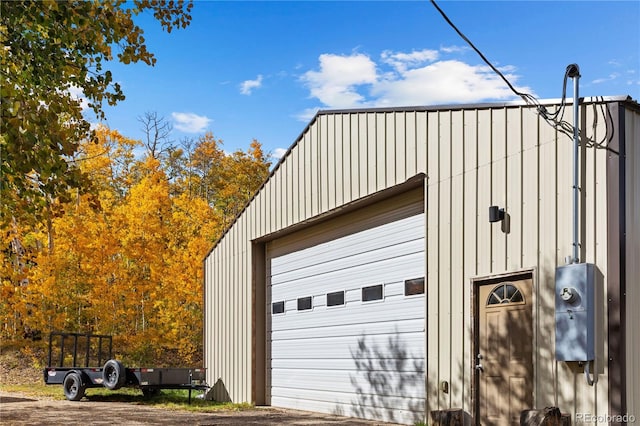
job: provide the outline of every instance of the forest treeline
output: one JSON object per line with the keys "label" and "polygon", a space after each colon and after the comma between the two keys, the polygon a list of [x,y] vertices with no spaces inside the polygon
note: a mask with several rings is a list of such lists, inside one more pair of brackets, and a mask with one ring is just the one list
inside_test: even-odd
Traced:
{"label": "forest treeline", "polygon": [[11,218],[2,222],[2,248],[0,314],[2,319],[1,340],[44,339],[51,330],[114,335],[114,351],[119,357],[134,363],[157,362],[183,364],[197,363],[202,351],[203,303],[202,259],[223,230],[235,217],[268,175],[270,163],[259,142],[254,140],[247,149],[226,153],[221,142],[210,133],[177,145],[162,146],[130,139],[111,129],[100,127],[95,130],[93,139],[82,142],[72,161],[88,179],[88,190],[81,191],[71,188],[62,197],[48,198],[37,221],[30,214],[21,215],[20,200],[14,200],[16,207]]}

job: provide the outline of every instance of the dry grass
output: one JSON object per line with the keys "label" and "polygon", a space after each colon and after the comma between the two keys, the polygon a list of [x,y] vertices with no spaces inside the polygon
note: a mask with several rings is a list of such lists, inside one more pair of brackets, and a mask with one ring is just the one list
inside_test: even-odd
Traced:
{"label": "dry grass", "polygon": [[[43,377],[43,370],[46,363],[46,350],[36,344],[24,347],[14,344],[3,343],[0,347],[0,390],[7,392],[16,393],[38,399],[55,400],[65,400],[62,386],[45,385]],[[253,408],[252,404],[242,403],[219,403],[196,398],[203,393],[193,390],[190,404],[187,390],[164,390],[158,395],[151,397],[144,397],[139,389],[133,388],[124,388],[114,391],[103,388],[91,388],[86,390],[86,398],[92,401],[116,401],[144,405],[149,405],[172,410],[182,410],[196,412],[208,412],[222,410],[240,411]]]}
{"label": "dry grass", "polygon": [[17,344],[3,343],[0,347],[0,385],[32,385],[39,384],[44,385],[43,372],[45,361],[45,350],[41,346],[36,344],[25,346],[21,346]]}

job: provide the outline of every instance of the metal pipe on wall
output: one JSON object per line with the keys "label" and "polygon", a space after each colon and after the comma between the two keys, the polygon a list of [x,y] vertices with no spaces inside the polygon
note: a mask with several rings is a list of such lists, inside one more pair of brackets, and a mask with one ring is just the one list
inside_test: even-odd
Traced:
{"label": "metal pipe on wall", "polygon": [[574,153],[573,166],[573,250],[572,263],[580,263],[579,254],[579,182],[579,83],[580,73],[578,64],[572,64],[567,67],[568,76],[573,79],[573,115],[574,113],[573,122],[574,123],[573,130]]}

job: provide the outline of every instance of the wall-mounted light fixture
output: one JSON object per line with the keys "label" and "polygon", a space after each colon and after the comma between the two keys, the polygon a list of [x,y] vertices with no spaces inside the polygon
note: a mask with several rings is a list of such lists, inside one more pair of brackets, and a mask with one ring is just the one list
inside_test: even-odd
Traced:
{"label": "wall-mounted light fixture", "polygon": [[505,219],[505,210],[504,208],[500,208],[497,206],[490,206],[489,209],[489,222],[492,223],[499,222]]}

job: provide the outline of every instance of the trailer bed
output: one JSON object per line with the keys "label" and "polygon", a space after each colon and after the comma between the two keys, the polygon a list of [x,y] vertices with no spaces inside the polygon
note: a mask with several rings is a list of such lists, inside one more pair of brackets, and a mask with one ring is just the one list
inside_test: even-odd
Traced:
{"label": "trailer bed", "polygon": [[[124,387],[135,387],[141,389],[144,395],[152,395],[163,389],[189,389],[189,401],[193,390],[207,391],[205,368],[171,368],[139,367],[127,368],[119,361],[112,358],[112,336],[75,333],[62,333],[56,332],[50,334],[48,364],[43,371],[45,385],[63,385],[66,399],[77,401],[83,398],[86,388],[104,387],[114,390]],[[103,360],[107,361],[101,366]]]}

